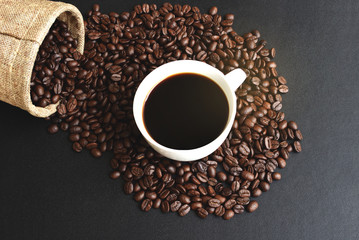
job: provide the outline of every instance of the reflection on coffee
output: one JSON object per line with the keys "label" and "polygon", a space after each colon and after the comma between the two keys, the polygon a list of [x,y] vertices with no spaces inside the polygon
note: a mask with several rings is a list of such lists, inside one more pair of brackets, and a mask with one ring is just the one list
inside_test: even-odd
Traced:
{"label": "reflection on coffee", "polygon": [[155,87],[150,93],[144,105],[143,112],[143,118],[146,129],[154,140],[164,146],[175,149],[194,149],[206,145],[218,137],[224,129],[228,120],[229,108],[228,102],[224,92],[214,81],[202,75],[191,73],[180,73],[168,77]]}

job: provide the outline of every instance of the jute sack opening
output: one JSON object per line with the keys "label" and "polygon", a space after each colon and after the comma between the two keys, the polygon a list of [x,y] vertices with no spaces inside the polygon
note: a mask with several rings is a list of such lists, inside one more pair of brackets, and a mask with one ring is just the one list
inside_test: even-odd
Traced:
{"label": "jute sack opening", "polygon": [[79,10],[72,5],[60,2],[55,2],[43,0],[0,0],[0,100],[25,110],[37,117],[47,117],[56,112],[57,105],[53,104],[44,108],[33,105],[30,96],[30,82],[35,60],[40,46],[52,25],[56,19],[64,21],[67,25],[72,36],[78,40],[78,45],[77,50],[83,54],[85,36],[83,19]]}

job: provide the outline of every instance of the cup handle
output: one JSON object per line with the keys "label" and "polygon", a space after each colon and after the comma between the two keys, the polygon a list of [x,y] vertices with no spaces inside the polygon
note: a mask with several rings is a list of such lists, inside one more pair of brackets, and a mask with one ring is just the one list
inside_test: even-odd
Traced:
{"label": "cup handle", "polygon": [[235,69],[225,75],[225,79],[227,80],[230,87],[233,92],[237,90],[237,89],[244,81],[247,77],[245,72],[242,69],[238,68],[236,69]]}

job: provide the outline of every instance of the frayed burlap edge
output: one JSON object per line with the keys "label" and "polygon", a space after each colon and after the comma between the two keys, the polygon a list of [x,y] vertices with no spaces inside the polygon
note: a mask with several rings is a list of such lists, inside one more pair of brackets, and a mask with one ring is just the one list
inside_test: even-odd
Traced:
{"label": "frayed burlap edge", "polygon": [[67,23],[72,36],[78,40],[78,45],[77,50],[83,54],[85,36],[83,19],[81,14],[77,8],[70,4],[41,0],[0,0],[0,100],[25,110],[37,117],[47,117],[56,112],[56,103],[43,108],[32,105],[30,94],[30,81],[33,68],[37,53],[41,44],[55,20],[59,19]]}

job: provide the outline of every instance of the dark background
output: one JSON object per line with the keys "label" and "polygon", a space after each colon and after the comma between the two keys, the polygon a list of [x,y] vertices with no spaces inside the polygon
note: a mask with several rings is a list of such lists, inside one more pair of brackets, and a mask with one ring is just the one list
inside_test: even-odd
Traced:
{"label": "dark background", "polygon": [[[284,96],[283,107],[287,120],[296,120],[304,136],[302,154],[292,154],[285,169],[281,170],[282,180],[271,185],[271,190],[258,199],[260,207],[255,213],[238,215],[229,221],[212,216],[204,220],[197,217],[193,212],[182,218],[174,214],[163,214],[158,210],[151,210],[148,214],[140,211],[136,202],[122,192],[122,180],[114,181],[108,178],[110,154],[94,160],[87,151],[79,154],[72,151],[66,133],[60,133],[54,136],[47,134],[47,121],[35,118],[21,110],[1,102],[0,111],[0,239],[197,239],[359,239],[359,142],[358,138],[359,126],[359,78],[359,2],[354,0],[348,1],[303,0],[299,1],[209,1],[174,1],[174,3],[197,5],[203,13],[214,5],[218,5],[220,14],[235,13],[234,29],[241,34],[258,28],[270,47],[276,47],[277,53],[276,60],[279,74],[286,77],[290,91]],[[109,0],[101,3],[102,12],[127,11],[140,1]],[[74,0],[71,2],[85,14],[96,1]]]}

